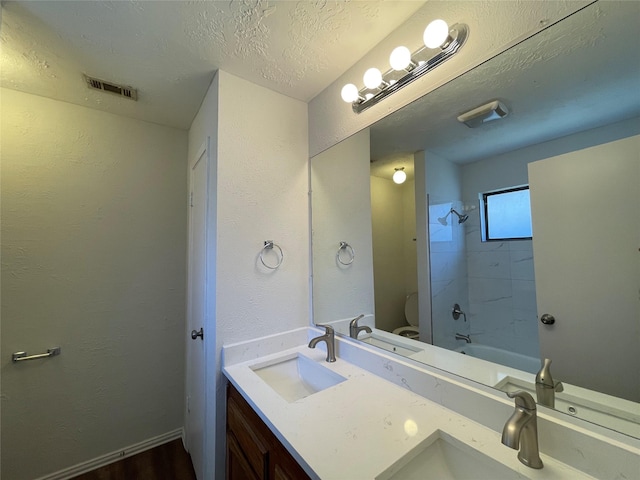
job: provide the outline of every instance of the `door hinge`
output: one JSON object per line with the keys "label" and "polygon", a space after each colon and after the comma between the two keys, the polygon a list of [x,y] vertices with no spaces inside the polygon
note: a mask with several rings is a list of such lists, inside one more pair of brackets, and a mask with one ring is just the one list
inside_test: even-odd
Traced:
{"label": "door hinge", "polygon": [[193,201],[193,192],[190,192],[189,205],[191,207],[193,207],[194,206]]}
{"label": "door hinge", "polygon": [[190,413],[190,396],[187,396],[186,398],[186,402],[187,412]]}

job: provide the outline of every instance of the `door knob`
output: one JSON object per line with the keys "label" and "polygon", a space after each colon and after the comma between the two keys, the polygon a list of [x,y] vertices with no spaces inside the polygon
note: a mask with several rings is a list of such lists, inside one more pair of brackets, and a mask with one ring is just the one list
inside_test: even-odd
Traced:
{"label": "door knob", "polygon": [[194,340],[199,337],[202,339],[204,338],[203,333],[203,328],[201,327],[198,331],[194,330],[192,330],[191,334],[191,338]]}
{"label": "door knob", "polygon": [[540,319],[543,324],[547,325],[551,325],[555,323],[555,319],[553,315],[549,314],[543,314]]}

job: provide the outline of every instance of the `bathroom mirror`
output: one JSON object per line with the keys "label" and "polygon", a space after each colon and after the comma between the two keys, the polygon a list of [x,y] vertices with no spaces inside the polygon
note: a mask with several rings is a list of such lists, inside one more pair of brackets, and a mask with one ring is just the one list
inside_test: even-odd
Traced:
{"label": "bathroom mirror", "polygon": [[[565,386],[556,396],[556,410],[640,438],[639,372],[640,366],[639,246],[640,164],[640,46],[635,32],[640,8],[635,2],[598,2],[548,28],[319,155],[311,159],[314,323],[333,323],[341,334],[349,335],[348,320],[365,313],[359,324],[374,327],[372,333],[360,332],[359,340],[504,391],[535,388],[535,374],[543,357],[551,358],[554,378]],[[484,206],[482,194],[530,184],[533,239],[482,241]],[[506,117],[471,129],[456,120],[461,113],[498,99],[510,110]],[[391,333],[406,325],[405,301],[413,291],[419,319],[416,339]],[[573,245],[566,227],[587,222],[587,238],[599,238],[601,248]],[[617,180],[598,170],[605,159],[610,165],[627,155],[626,169]],[[404,168],[409,178],[400,187],[389,180],[396,168]],[[622,250],[622,281],[605,269],[619,261]],[[565,246],[561,259],[549,245]],[[585,319],[591,311],[598,311],[595,321]],[[583,192],[580,199],[571,199],[569,192]],[[587,261],[577,253],[589,248]],[[616,208],[602,207],[612,200]],[[574,309],[577,301],[586,313]]]}

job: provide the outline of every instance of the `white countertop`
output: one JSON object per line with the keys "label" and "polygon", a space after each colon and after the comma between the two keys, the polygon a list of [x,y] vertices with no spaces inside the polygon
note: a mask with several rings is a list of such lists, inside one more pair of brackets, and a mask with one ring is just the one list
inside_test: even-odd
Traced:
{"label": "white countertop", "polygon": [[[540,470],[531,469],[518,461],[516,451],[501,444],[499,433],[406,389],[389,382],[338,357],[335,363],[325,363],[326,352],[321,348],[311,349],[307,347],[307,335],[318,332],[309,328],[309,332],[298,332],[286,342],[275,336],[224,348],[224,373],[312,478],[331,479],[374,479],[439,430],[444,432],[521,474],[523,478],[548,479],[593,478],[542,453],[544,468]],[[287,402],[249,367],[284,355],[296,353],[320,363],[325,367],[346,378],[344,382],[294,402]],[[291,343],[298,344],[289,349]]]}

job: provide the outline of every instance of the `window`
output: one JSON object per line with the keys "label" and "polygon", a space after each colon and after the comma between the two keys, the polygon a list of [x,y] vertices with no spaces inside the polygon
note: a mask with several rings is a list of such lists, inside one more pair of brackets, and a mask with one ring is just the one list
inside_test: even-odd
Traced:
{"label": "window", "polygon": [[499,241],[532,238],[532,230],[529,189],[528,185],[480,194],[483,206],[482,217],[482,241]]}

